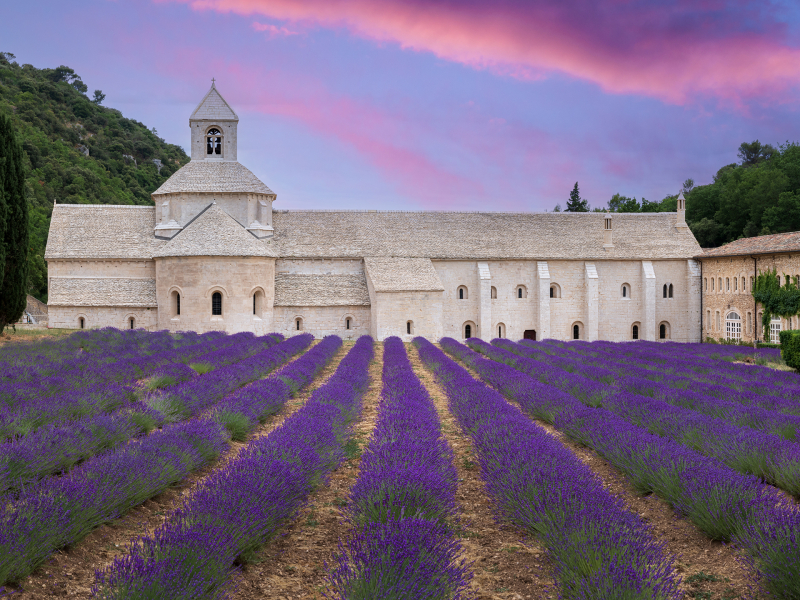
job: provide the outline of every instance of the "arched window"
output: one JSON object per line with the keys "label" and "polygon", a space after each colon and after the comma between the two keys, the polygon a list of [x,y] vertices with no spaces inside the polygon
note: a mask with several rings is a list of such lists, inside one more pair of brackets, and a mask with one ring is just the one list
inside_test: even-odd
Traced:
{"label": "arched window", "polygon": [[634,340],[638,340],[639,338],[639,328],[638,324],[634,324],[632,327],[632,339]]}
{"label": "arched window", "polygon": [[477,328],[473,322],[469,321],[462,324],[462,333],[464,339],[468,339],[474,336],[477,336]]}
{"label": "arched window", "polygon": [[726,317],[726,339],[729,340],[739,341],[741,338],[741,316],[735,311],[729,313]]}
{"label": "arched window", "polygon": [[668,296],[668,288],[667,284],[664,284],[663,287],[663,298],[667,298]]}
{"label": "arched window", "polygon": [[669,339],[670,335],[670,328],[668,322],[662,322],[659,326],[659,339],[664,340]]}
{"label": "arched window", "polygon": [[409,335],[413,334],[413,321],[407,321],[406,327],[407,333],[407,335]]}
{"label": "arched window", "polygon": [[265,299],[265,295],[261,289],[256,289],[253,294],[253,314],[255,317],[262,318],[263,316],[263,312]]}
{"label": "arched window", "polygon": [[751,291],[753,289],[754,281],[754,276],[750,276],[750,287]]}
{"label": "arched window", "polygon": [[631,297],[631,288],[629,284],[625,283],[621,286],[621,294],[622,298],[626,299],[630,299]]}
{"label": "arched window", "polygon": [[708,279],[706,278],[704,278],[704,291],[708,292]]}
{"label": "arched window", "polygon": [[496,287],[492,286],[491,285],[490,294],[491,299],[497,299],[497,292]]}
{"label": "arched window", "polygon": [[222,296],[220,292],[214,292],[212,295],[212,315],[217,316],[222,316]]}
{"label": "arched window", "polygon": [[712,292],[715,291],[715,279],[713,278],[711,278],[711,290]]}
{"label": "arched window", "polygon": [[670,283],[668,289],[668,296],[669,298],[673,298],[673,284]]}
{"label": "arched window", "polygon": [[743,277],[741,277],[741,291],[744,292],[746,291],[746,279],[743,275]]}
{"label": "arched window", "polygon": [[573,339],[575,340],[579,340],[580,338],[580,328],[578,324],[574,324],[573,327]]}
{"label": "arched window", "polygon": [[180,304],[181,302],[181,298],[179,293],[175,292],[176,308],[176,316],[180,316],[181,312],[181,308]]}
{"label": "arched window", "polygon": [[79,327],[80,329],[84,329],[85,327],[85,319],[82,317],[80,317],[79,320]]}
{"label": "arched window", "polygon": [[303,330],[303,320],[301,317],[297,317],[296,319],[295,317],[295,331],[299,331]]}
{"label": "arched window", "polygon": [[346,330],[350,330],[351,328],[351,320],[350,318],[346,318],[345,321],[345,326]]}
{"label": "arched window", "polygon": [[715,329],[716,331],[720,331],[721,330],[720,319],[720,312],[716,310],[715,315],[716,325]]}
{"label": "arched window", "polygon": [[561,296],[561,292],[560,287],[557,283],[552,283],[550,286],[550,298],[560,298]]}
{"label": "arched window", "polygon": [[207,155],[222,155],[222,135],[218,128],[210,128],[206,134],[207,148]]}
{"label": "arched window", "polygon": [[129,327],[130,329],[134,329],[135,327],[135,320],[132,316],[130,319],[129,317]]}
{"label": "arched window", "polygon": [[730,279],[728,278],[725,279],[726,287],[726,291],[729,292],[730,290]]}
{"label": "arched window", "polygon": [[502,322],[497,325],[497,337],[500,338],[505,338],[505,326]]}
{"label": "arched window", "polygon": [[738,277],[734,277],[733,280],[734,288],[734,292],[738,292]]}
{"label": "arched window", "polygon": [[457,290],[457,295],[458,299],[463,300],[464,300],[468,299],[468,290],[466,286],[459,286]]}
{"label": "arched window", "polygon": [[523,285],[519,285],[516,289],[516,297],[519,299],[526,298],[527,296],[527,290],[525,286]]}
{"label": "arched window", "polygon": [[722,278],[720,276],[717,281],[718,281],[718,291],[720,294],[723,290],[722,282]]}

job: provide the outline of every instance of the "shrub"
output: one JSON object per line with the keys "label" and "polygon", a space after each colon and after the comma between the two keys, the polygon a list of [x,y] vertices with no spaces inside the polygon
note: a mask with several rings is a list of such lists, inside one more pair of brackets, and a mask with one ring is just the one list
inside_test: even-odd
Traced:
{"label": "shrub", "polygon": [[796,330],[780,331],[781,355],[787,365],[796,370],[800,369],[800,331]]}

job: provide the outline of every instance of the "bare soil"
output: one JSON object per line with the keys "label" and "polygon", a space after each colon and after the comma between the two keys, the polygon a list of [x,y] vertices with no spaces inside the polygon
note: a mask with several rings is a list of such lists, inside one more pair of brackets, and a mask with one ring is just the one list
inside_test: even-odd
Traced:
{"label": "bare soil", "polygon": [[[637,513],[652,529],[654,539],[664,543],[668,552],[676,557],[675,564],[676,571],[683,579],[682,588],[687,598],[702,600],[753,600],[757,597],[747,569],[742,562],[742,555],[730,545],[711,540],[691,522],[681,517],[663,500],[652,494],[644,496],[638,494],[625,475],[593,450],[576,443],[547,423],[531,417],[534,422],[559,441],[597,474],[608,491],[623,501],[628,510]],[[460,363],[477,380],[481,380],[469,367]]]}
{"label": "bare soil", "polygon": [[[345,538],[351,531],[342,514],[351,487],[356,481],[360,463],[361,451],[351,453],[330,475],[327,482],[315,491],[294,521],[277,540],[265,547],[253,562],[247,564],[234,576],[231,597],[235,600],[249,600],[268,598],[276,600],[305,599],[322,599],[329,568],[335,558],[339,540]],[[382,375],[382,345],[376,343],[374,360],[370,367],[371,384],[364,397],[361,418],[354,424],[353,437],[361,450],[366,446],[374,428],[380,396]]]}
{"label": "bare soil", "polygon": [[470,438],[462,433],[448,408],[446,395],[423,364],[415,347],[407,346],[414,371],[426,387],[438,411],[444,437],[454,451],[459,480],[457,496],[462,522],[461,541],[466,559],[473,562],[474,576],[471,587],[475,600],[517,600],[530,598],[541,599],[555,598],[553,568],[543,545],[517,528],[504,524],[496,519],[493,503],[487,494]]}
{"label": "bare soil", "polygon": [[[190,494],[207,476],[222,467],[245,447],[247,443],[231,442],[228,451],[211,464],[187,477],[163,492],[129,511],[120,518],[97,528],[80,541],[55,553],[32,574],[17,586],[9,586],[7,591],[20,600],[44,600],[57,597],[74,598],[90,598],[96,570],[102,570],[112,563],[114,558],[123,554],[131,542],[138,537],[150,534],[164,521],[181,502],[184,495]],[[300,394],[286,403],[280,411],[248,436],[248,441],[268,434],[304,404],[314,390],[320,386],[335,370],[350,345],[343,345],[320,375]],[[287,364],[300,357],[302,353],[294,357]]]}

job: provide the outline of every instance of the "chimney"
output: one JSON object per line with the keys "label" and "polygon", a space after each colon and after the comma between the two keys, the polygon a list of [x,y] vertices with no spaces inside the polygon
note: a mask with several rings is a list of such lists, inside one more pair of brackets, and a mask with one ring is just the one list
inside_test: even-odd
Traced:
{"label": "chimney", "polygon": [[603,249],[610,249],[614,248],[612,237],[612,216],[609,212],[604,215],[604,240]]}
{"label": "chimney", "polygon": [[683,192],[680,192],[677,199],[677,215],[676,228],[686,228],[688,227],[686,223],[685,218],[686,201],[683,195]]}

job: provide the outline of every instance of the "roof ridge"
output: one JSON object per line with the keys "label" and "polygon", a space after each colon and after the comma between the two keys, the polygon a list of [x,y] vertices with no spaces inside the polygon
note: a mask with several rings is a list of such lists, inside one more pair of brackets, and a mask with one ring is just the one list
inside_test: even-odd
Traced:
{"label": "roof ridge", "polygon": [[527,211],[463,211],[438,209],[418,210],[390,210],[352,209],[274,209],[273,212],[282,213],[300,213],[304,212],[315,213],[351,213],[368,214],[372,213],[377,214],[396,213],[419,214],[427,213],[440,214],[488,214],[511,215],[517,214],[528,215],[533,215],[596,216],[613,214],[613,215],[636,216],[658,216],[677,215],[677,212],[631,213],[578,212]]}

